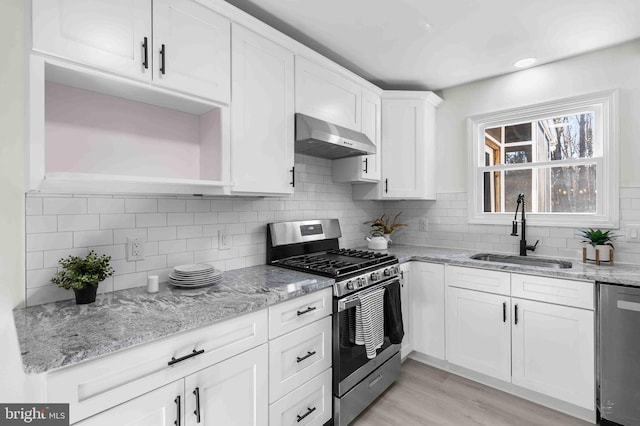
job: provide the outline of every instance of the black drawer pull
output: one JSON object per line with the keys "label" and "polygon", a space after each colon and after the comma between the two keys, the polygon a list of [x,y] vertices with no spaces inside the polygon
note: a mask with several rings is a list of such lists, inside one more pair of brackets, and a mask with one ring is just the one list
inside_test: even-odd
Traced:
{"label": "black drawer pull", "polygon": [[308,406],[307,411],[307,412],[301,416],[299,415],[297,415],[297,422],[299,422],[301,421],[316,410],[316,407],[310,408]]}
{"label": "black drawer pull", "polygon": [[506,302],[503,302],[503,322],[507,323],[506,322],[506,317],[507,315],[506,310],[507,312]]}
{"label": "black drawer pull", "polygon": [[388,178],[386,178],[385,181],[385,193],[388,193]]}
{"label": "black drawer pull", "polygon": [[205,352],[205,350],[204,349],[197,351],[194,349],[192,353],[179,358],[172,357],[168,364],[170,366],[177,363],[193,357],[201,354]]}
{"label": "black drawer pull", "polygon": [[148,38],[146,37],[144,37],[143,41],[142,46],[144,53],[144,57],[143,62],[142,64],[145,69],[148,69],[148,64],[149,66],[148,59]]}
{"label": "black drawer pull", "polygon": [[297,315],[300,316],[313,311],[317,309],[317,307],[313,306],[312,307],[308,307],[306,310],[302,311],[297,311]]}
{"label": "black drawer pull", "polygon": [[518,323],[518,306],[516,303],[515,307],[515,311],[514,314],[515,312],[514,319],[515,321],[514,322],[516,326]]}
{"label": "black drawer pull", "polygon": [[299,363],[316,354],[316,351],[308,351],[306,355],[302,357],[297,357],[297,363]]}
{"label": "black drawer pull", "polygon": [[160,52],[161,62],[160,70],[159,70],[162,75],[166,74],[165,58],[166,56],[166,47],[163,43],[161,46]]}
{"label": "black drawer pull", "polygon": [[195,396],[196,400],[196,408],[194,412],[195,416],[196,414],[197,423],[201,423],[200,406],[200,396],[199,387],[196,387],[193,392]]}
{"label": "black drawer pull", "polygon": [[181,397],[179,394],[174,401],[176,403],[177,407],[177,418],[174,422],[175,425],[177,426],[181,426]]}

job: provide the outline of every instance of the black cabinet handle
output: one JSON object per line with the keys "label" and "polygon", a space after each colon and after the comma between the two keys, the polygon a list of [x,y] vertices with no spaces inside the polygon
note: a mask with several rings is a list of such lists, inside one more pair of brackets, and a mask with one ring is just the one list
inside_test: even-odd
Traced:
{"label": "black cabinet handle", "polygon": [[166,48],[164,44],[162,44],[161,47],[160,52],[161,64],[160,69],[160,73],[164,75],[166,73],[165,60],[166,52]]}
{"label": "black cabinet handle", "polygon": [[515,304],[515,311],[514,320],[516,326],[518,323],[518,306],[519,305]]}
{"label": "black cabinet handle", "polygon": [[177,426],[181,426],[181,397],[179,394],[174,401],[176,403],[177,407],[177,418],[174,422],[175,425]]}
{"label": "black cabinet handle", "polygon": [[365,157],[364,162],[364,173],[368,173],[368,158]]}
{"label": "black cabinet handle", "polygon": [[142,44],[143,50],[143,62],[142,64],[145,69],[148,69],[148,38],[146,37],[145,36]]}
{"label": "black cabinet handle", "polygon": [[290,183],[294,188],[295,186],[295,166],[293,166],[290,171],[292,174],[292,181]]}
{"label": "black cabinet handle", "polygon": [[310,408],[308,406],[307,411],[307,412],[301,416],[299,415],[297,415],[297,422],[299,422],[301,421],[316,410],[316,407]]}
{"label": "black cabinet handle", "polygon": [[300,316],[313,311],[317,309],[317,307],[313,306],[311,307],[309,307],[303,311],[297,311],[297,315]]}
{"label": "black cabinet handle", "polygon": [[200,410],[200,400],[199,387],[196,387],[193,392],[195,396],[196,400],[196,408],[194,412],[195,416],[196,414],[197,423],[200,423],[201,419]]}
{"label": "black cabinet handle", "polygon": [[386,178],[385,181],[385,193],[388,193],[388,178]]}
{"label": "black cabinet handle", "polygon": [[201,354],[205,352],[205,350],[204,349],[197,351],[194,349],[192,353],[179,358],[172,357],[171,361],[168,362],[169,367],[170,366],[177,363],[193,357]]}
{"label": "black cabinet handle", "polygon": [[299,363],[316,354],[316,351],[308,351],[307,354],[302,357],[297,357],[297,363]]}
{"label": "black cabinet handle", "polygon": [[503,322],[506,322],[506,312],[507,308],[506,306],[506,302],[503,302]]}

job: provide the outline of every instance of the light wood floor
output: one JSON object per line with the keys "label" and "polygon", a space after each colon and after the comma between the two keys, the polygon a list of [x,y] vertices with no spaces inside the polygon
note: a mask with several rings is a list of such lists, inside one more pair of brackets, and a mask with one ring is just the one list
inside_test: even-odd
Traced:
{"label": "light wood floor", "polygon": [[399,380],[393,385],[353,422],[353,426],[422,426],[445,425],[465,426],[470,425],[503,426],[585,426],[591,424],[500,391],[426,365],[413,360],[407,359],[403,364]]}

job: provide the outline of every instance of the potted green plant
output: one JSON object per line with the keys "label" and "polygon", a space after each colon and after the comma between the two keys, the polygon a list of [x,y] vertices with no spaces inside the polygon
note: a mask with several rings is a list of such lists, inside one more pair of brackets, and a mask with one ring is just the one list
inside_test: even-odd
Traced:
{"label": "potted green plant", "polygon": [[[610,261],[611,255],[611,251],[615,248],[612,242],[617,236],[610,231],[603,231],[599,229],[593,229],[584,229],[579,231],[584,243],[589,243],[586,247],[586,258],[590,260]],[[598,256],[596,256],[596,251],[598,252]]]}
{"label": "potted green plant", "polygon": [[368,221],[364,222],[364,224],[370,224],[373,229],[372,232],[378,232],[384,235],[384,236],[387,241],[391,241],[390,236],[395,230],[401,227],[405,227],[408,225],[401,223],[397,222],[398,217],[402,214],[402,210],[394,216],[392,221],[391,216],[387,216],[384,214],[378,218]]}
{"label": "potted green plant", "polygon": [[111,257],[106,255],[98,256],[92,249],[86,257],[69,256],[65,259],[60,259],[59,263],[63,269],[55,274],[51,281],[55,284],[62,288],[74,290],[76,300],[76,304],[87,304],[95,301],[98,284],[108,277],[113,275],[114,271],[110,264]]}

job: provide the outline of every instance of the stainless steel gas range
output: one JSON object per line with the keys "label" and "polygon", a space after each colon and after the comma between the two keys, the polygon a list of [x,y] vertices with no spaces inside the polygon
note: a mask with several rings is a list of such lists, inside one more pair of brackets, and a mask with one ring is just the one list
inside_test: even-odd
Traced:
{"label": "stainless steel gas range", "polygon": [[[333,424],[340,426],[347,425],[396,380],[400,372],[400,345],[403,333],[400,300],[400,270],[397,258],[386,253],[360,250],[339,249],[340,225],[337,219],[316,220],[273,223],[268,225],[267,240],[267,264],[334,278],[333,317]],[[379,329],[381,315],[384,319],[383,329]]]}

